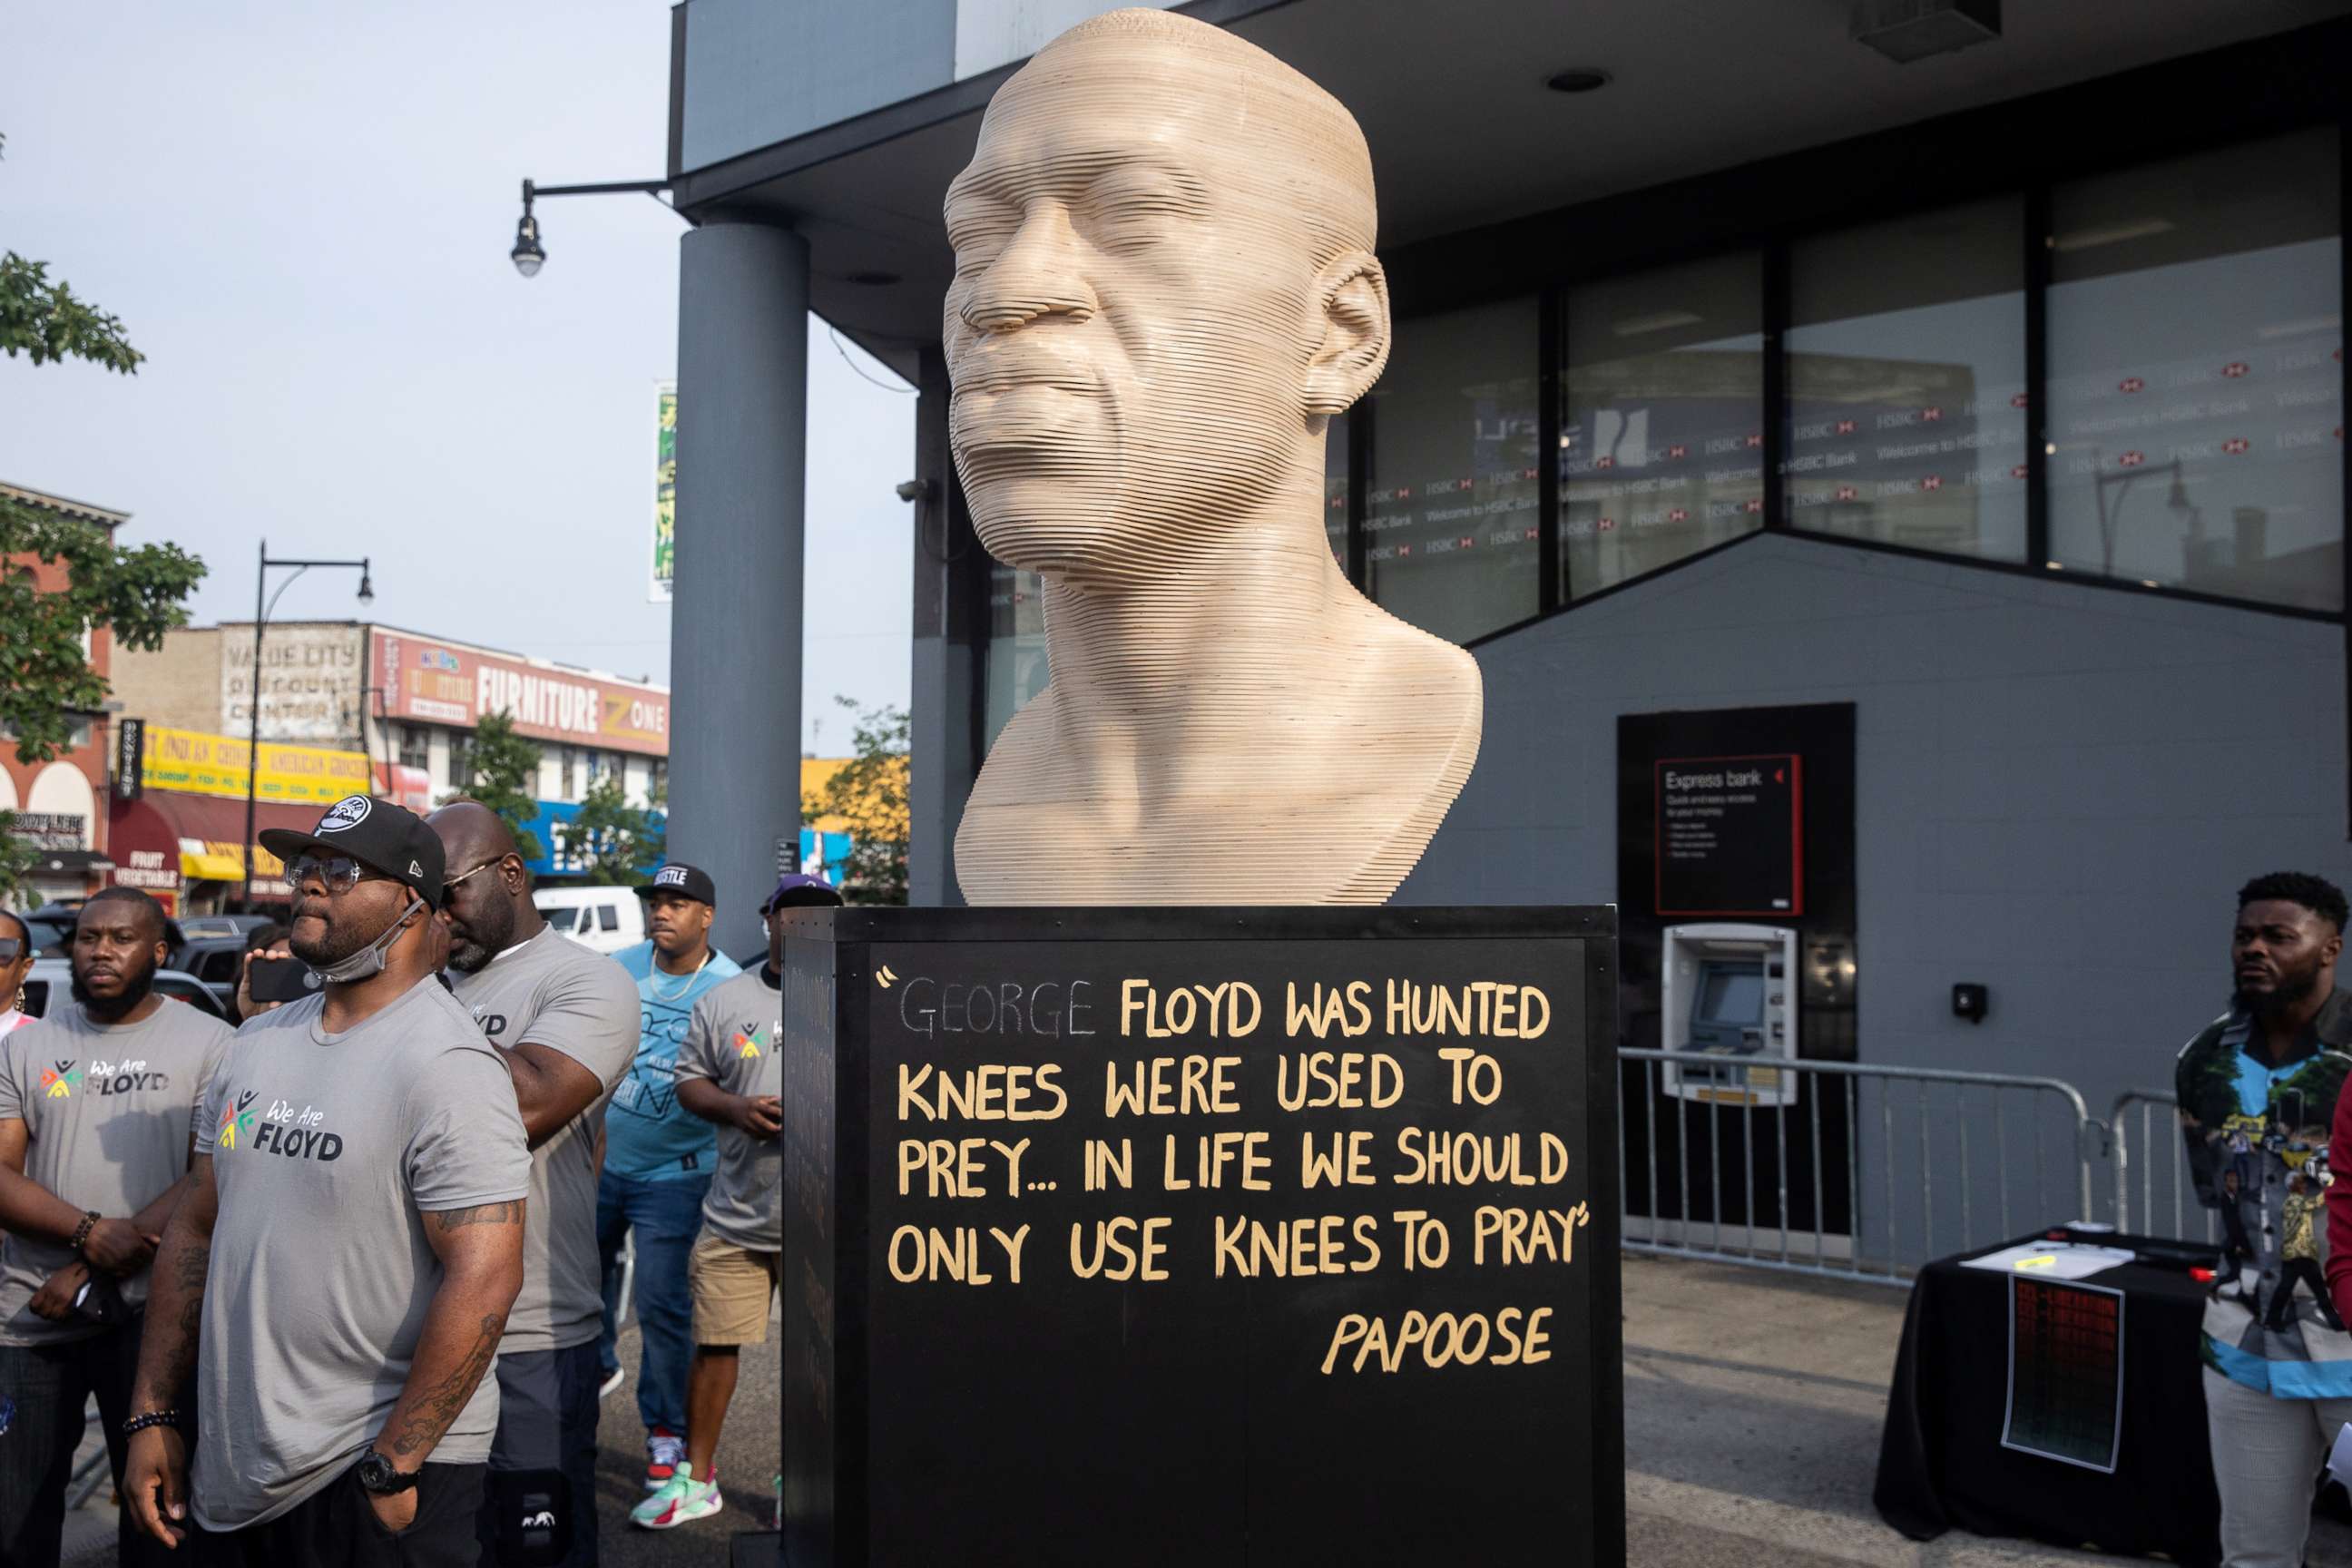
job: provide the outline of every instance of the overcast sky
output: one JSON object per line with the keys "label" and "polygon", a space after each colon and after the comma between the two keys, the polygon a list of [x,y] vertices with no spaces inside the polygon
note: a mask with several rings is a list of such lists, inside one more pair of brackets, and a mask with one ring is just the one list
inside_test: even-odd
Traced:
{"label": "overcast sky", "polygon": [[[130,379],[87,367],[0,360],[0,479],[134,514],[124,539],[176,541],[212,567],[190,605],[195,624],[251,616],[257,542],[280,555],[373,556],[378,621],[614,671],[667,679],[670,610],[647,602],[656,383],[675,374],[678,219],[645,195],[544,200],[539,209],[549,263],[526,283],[509,262],[523,175],[549,184],[658,177],[665,163],[669,8],[659,0],[511,0],[373,6],[95,2],[18,7],[6,26],[13,68],[0,107],[0,246],[37,260],[121,320],[148,362]],[[910,520],[891,488],[912,472],[913,398],[894,377],[812,321],[803,744],[834,755],[848,740],[831,695],[904,705],[908,693]],[[279,601],[279,618],[355,616],[354,582],[313,572]]]}

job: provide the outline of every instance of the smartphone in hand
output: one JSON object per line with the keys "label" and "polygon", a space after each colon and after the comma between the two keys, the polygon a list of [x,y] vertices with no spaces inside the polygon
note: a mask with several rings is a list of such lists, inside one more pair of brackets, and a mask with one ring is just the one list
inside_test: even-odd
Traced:
{"label": "smartphone in hand", "polygon": [[320,984],[314,973],[299,958],[255,958],[248,968],[247,991],[255,1003],[283,1003],[299,1000],[314,992]]}

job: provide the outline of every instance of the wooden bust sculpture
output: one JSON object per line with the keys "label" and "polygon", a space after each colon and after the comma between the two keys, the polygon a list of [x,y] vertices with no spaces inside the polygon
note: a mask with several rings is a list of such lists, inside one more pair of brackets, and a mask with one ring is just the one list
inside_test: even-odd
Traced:
{"label": "wooden bust sculpture", "polygon": [[971,904],[1381,903],[1412,868],[1469,773],[1479,744],[1483,699],[1474,659],[1370,604],[1332,560],[1323,526],[1326,425],[1372,387],[1386,360],[1391,331],[1369,154],[1359,127],[1337,100],[1269,54],[1218,28],[1163,12],[1128,10],[1097,17],[1059,37],[1005,83],[988,106],[973,161],[951,184],[944,210],[958,267],[943,307],[952,447],[980,537],[994,556],[1043,576],[1050,682],[1003,731],[971,795],[955,844],[961,886]]}

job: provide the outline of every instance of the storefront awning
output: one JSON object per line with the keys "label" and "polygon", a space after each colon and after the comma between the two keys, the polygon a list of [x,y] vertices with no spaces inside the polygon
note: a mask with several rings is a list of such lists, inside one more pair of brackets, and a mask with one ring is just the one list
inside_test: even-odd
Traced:
{"label": "storefront awning", "polygon": [[[142,795],[141,805],[153,806],[177,844],[179,875],[184,881],[241,881],[246,875],[244,837],[246,805],[238,800],[150,789]],[[315,805],[289,805],[257,802],[254,822],[257,833],[275,826],[306,832],[316,826],[321,808]],[[254,890],[257,896],[285,897],[289,890],[282,879],[283,867],[277,858],[256,847]]]}
{"label": "storefront awning", "polygon": [[110,804],[109,830],[110,854],[115,863],[110,884],[142,889],[164,900],[168,910],[182,886],[181,851],[175,828],[164,816],[145,799],[128,802],[115,800]]}

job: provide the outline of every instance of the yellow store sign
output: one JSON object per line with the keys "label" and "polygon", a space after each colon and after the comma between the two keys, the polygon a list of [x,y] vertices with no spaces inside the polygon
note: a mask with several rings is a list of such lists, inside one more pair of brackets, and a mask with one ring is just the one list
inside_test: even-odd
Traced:
{"label": "yellow store sign", "polygon": [[[248,745],[243,739],[150,726],[146,734],[142,778],[144,788],[243,799],[247,792]],[[259,802],[328,805],[349,795],[369,793],[372,787],[370,763],[364,753],[264,742],[259,749],[261,765],[253,793]]]}

